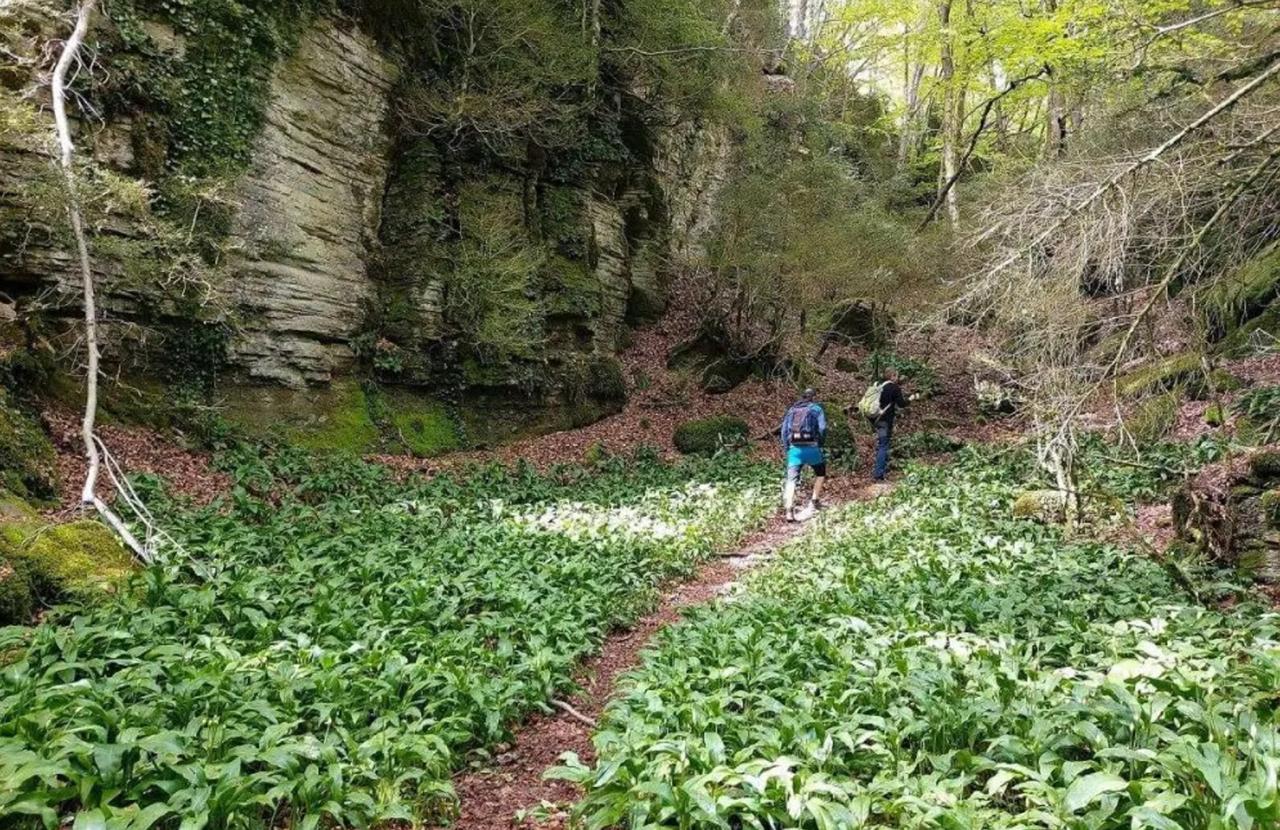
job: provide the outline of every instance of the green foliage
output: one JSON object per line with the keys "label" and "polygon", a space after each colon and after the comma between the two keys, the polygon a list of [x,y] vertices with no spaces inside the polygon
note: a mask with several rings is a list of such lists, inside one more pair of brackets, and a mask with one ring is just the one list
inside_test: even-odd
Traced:
{"label": "green foliage", "polygon": [[1200,291],[1197,300],[1210,333],[1218,337],[1225,336],[1267,307],[1280,293],[1280,245],[1274,245],[1261,255]]}
{"label": "green foliage", "polygon": [[923,361],[891,352],[876,351],[869,355],[864,362],[862,372],[865,376],[877,380],[881,379],[885,370],[891,368],[899,373],[901,380],[911,384],[911,392],[925,398],[932,397],[938,390],[939,385],[936,373],[933,368]]}
{"label": "green foliage", "polygon": [[673,437],[674,444],[681,453],[688,455],[709,455],[726,446],[737,446],[745,443],[749,437],[749,426],[743,419],[732,416],[723,415],[687,421],[677,427]]}
{"label": "green foliage", "polygon": [[1277,620],[1253,605],[1202,605],[1156,562],[1103,544],[1069,541],[1053,528],[1013,519],[1006,507],[1020,486],[1022,472],[971,453],[945,468],[912,470],[891,497],[836,513],[749,578],[745,591],[664,630],[603,717],[591,768],[570,755],[561,773],[587,788],[581,813],[588,826],[773,827],[1175,828],[1266,825],[1280,821],[1280,805],[1270,778],[1277,734],[1269,697],[1280,675]]}
{"label": "green foliage", "polygon": [[857,465],[857,439],[846,415],[841,411],[833,409],[826,411],[827,425],[827,433],[824,447],[828,461],[838,469],[853,470]]}
{"label": "green foliage", "polygon": [[476,184],[467,186],[461,196],[460,219],[463,237],[451,250],[453,264],[447,275],[445,310],[447,319],[459,328],[467,343],[485,362],[493,363],[516,358],[533,358],[544,341],[544,311],[537,297],[538,276],[545,260],[545,251],[531,243],[524,231],[520,202],[515,195]]}
{"label": "green foliage", "polygon": [[442,404],[427,408],[411,408],[394,407],[391,412],[391,422],[398,436],[415,457],[431,457],[460,447],[461,443],[458,429],[453,419]]}
{"label": "green foliage", "polygon": [[665,467],[648,460],[604,459],[596,469],[560,468],[543,477],[528,468],[477,468],[463,477],[396,480],[384,467],[245,446],[220,459],[236,482],[230,499],[190,512],[151,494],[152,506],[189,555],[138,574],[118,593],[64,612],[58,609],[37,629],[0,631],[0,651],[8,662],[0,676],[0,814],[113,822],[124,828],[141,816],[162,826],[267,827],[287,815],[292,826],[369,826],[382,822],[439,821],[452,810],[450,775],[472,751],[506,740],[511,726],[571,689],[576,666],[614,629],[654,606],[664,585],[758,523],[773,502],[767,469],[732,457]]}
{"label": "green foliage", "polygon": [[925,430],[906,434],[895,438],[894,453],[903,458],[913,458],[955,452],[961,449],[965,446],[963,442],[942,433]]}
{"label": "green foliage", "polygon": [[1246,420],[1252,430],[1262,436],[1270,435],[1280,423],[1280,385],[1257,388],[1244,394],[1232,404],[1231,409],[1238,416]]}

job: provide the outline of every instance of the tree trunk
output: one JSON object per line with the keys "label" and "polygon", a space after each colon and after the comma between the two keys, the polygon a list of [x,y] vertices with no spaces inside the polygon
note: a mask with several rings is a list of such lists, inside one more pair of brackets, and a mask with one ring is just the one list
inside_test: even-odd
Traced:
{"label": "tree trunk", "polygon": [[939,196],[944,198],[948,217],[953,227],[959,224],[958,188],[954,183],[944,191],[948,182],[954,182],[958,174],[958,148],[962,126],[964,103],[963,91],[959,89],[955,76],[954,36],[950,30],[952,5],[951,0],[942,0],[938,10],[943,35],[940,74],[944,96],[942,134],[942,160],[938,190]]}
{"label": "tree trunk", "polygon": [[[913,66],[908,60],[906,78],[906,105],[899,138],[898,159],[898,168],[900,172],[905,171],[912,161],[918,144],[918,126],[920,111],[920,89],[925,71],[924,61],[916,61]],[[903,51],[909,53],[909,46]]]}

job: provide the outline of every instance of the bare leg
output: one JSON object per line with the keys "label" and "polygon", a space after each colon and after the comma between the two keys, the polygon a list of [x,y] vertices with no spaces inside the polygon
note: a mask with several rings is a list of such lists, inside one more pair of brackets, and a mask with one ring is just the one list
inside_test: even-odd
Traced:
{"label": "bare leg", "polygon": [[825,477],[815,477],[812,489],[812,501],[815,505],[819,504],[821,500],[821,496],[825,482]]}

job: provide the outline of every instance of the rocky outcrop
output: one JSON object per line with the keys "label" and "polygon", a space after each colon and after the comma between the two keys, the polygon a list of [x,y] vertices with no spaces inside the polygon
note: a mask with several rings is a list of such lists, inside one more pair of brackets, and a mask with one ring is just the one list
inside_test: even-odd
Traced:
{"label": "rocky outcrop", "polygon": [[1238,567],[1266,584],[1280,584],[1280,451],[1270,447],[1247,457],[1238,457],[1206,468],[1186,483],[1173,497],[1172,511],[1179,538],[1220,563]]}
{"label": "rocky outcrop", "polygon": [[295,54],[278,68],[272,84],[272,97],[250,170],[239,189],[243,205],[234,233],[240,249],[227,290],[236,314],[238,333],[231,345],[231,361],[253,379],[294,386],[327,382],[350,367],[353,356],[350,340],[361,324],[373,292],[368,260],[376,245],[392,140],[387,125],[390,93],[396,79],[394,67],[368,35],[328,24],[308,31]]}
{"label": "rocky outcrop", "polygon": [[[115,208],[92,217],[94,263],[106,330],[140,338],[163,325],[165,333],[142,348],[124,339],[108,343],[108,359],[143,354],[125,372],[183,374],[165,338],[208,319],[226,320],[217,344],[183,360],[216,363],[224,381],[253,386],[317,387],[352,378],[358,343],[384,380],[423,387],[518,389],[537,398],[575,396],[582,374],[623,346],[627,325],[654,318],[664,307],[672,264],[696,255],[713,221],[712,205],[727,173],[728,135],[696,124],[657,129],[617,97],[620,144],[594,161],[580,156],[493,164],[466,152],[446,162],[428,138],[394,135],[390,118],[398,75],[393,58],[351,21],[315,21],[271,72],[265,111],[248,159],[191,158],[193,145],[177,145],[165,99],[142,96],[111,108],[105,122],[86,120],[77,134],[77,152],[138,196],[133,215]],[[61,317],[72,343],[78,323],[80,294],[47,145],[48,119],[28,100],[17,103],[35,119],[29,135],[14,137],[11,117],[0,122],[0,296],[15,316]],[[478,228],[501,243],[487,249],[528,246],[523,288],[507,293],[534,310],[518,323],[531,331],[533,346],[494,361],[470,346],[448,287],[462,243]],[[151,19],[139,22],[143,45],[123,46],[110,18],[101,19],[102,61],[146,59],[153,69],[173,70],[192,54],[185,34]],[[54,4],[33,0],[18,5],[40,23],[15,27],[27,41],[3,43],[9,53],[31,57],[20,71],[0,73],[1,106],[34,88],[41,48],[66,27]],[[189,266],[197,270],[194,294],[166,293]],[[211,188],[191,197],[188,179]],[[486,319],[489,333],[503,327]]]}

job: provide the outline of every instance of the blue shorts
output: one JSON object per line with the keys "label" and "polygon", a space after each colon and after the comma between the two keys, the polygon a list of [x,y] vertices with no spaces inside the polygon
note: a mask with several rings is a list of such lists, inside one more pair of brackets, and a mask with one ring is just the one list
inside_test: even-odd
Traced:
{"label": "blue shorts", "polygon": [[821,447],[813,446],[790,446],[787,452],[787,481],[798,481],[803,467],[808,466],[813,468],[816,476],[821,477],[826,477],[826,462],[825,453]]}

